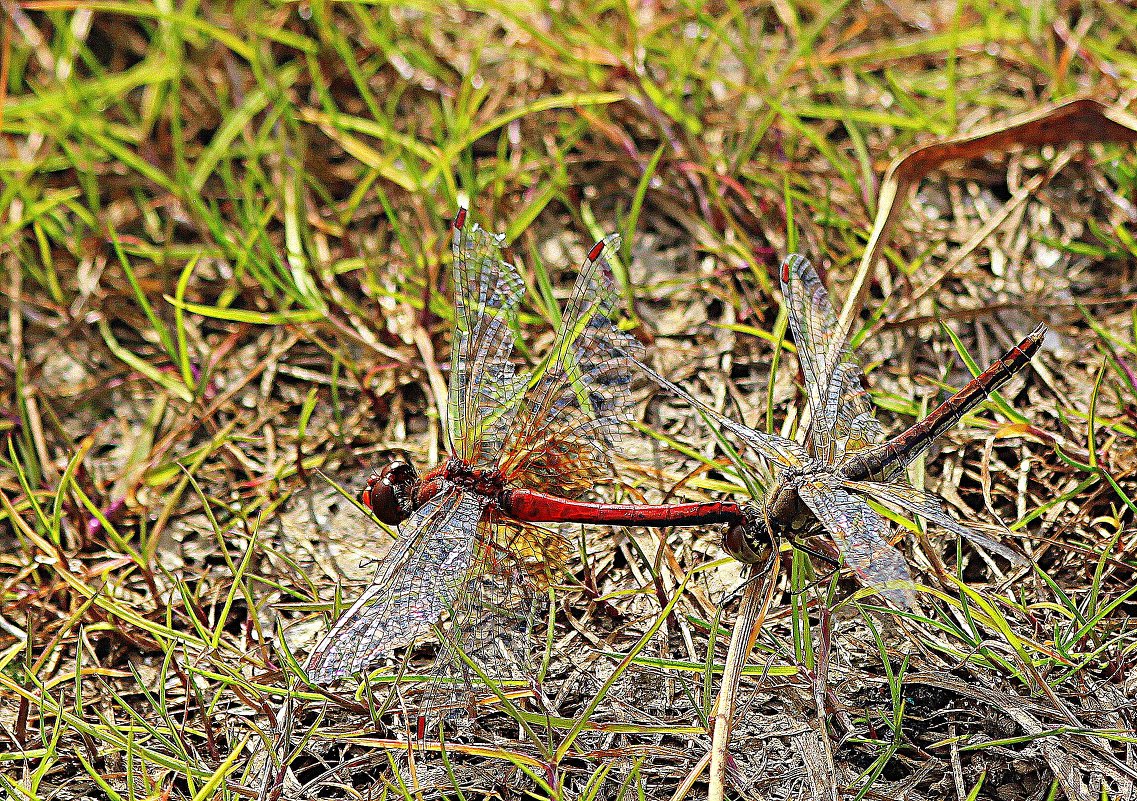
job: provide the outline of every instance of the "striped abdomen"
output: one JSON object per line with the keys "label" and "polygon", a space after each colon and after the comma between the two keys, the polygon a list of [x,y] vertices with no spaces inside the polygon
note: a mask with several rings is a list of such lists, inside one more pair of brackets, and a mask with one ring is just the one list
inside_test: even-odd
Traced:
{"label": "striped abdomen", "polygon": [[1028,336],[923,419],[896,437],[880,445],[855,452],[837,468],[841,477],[851,480],[883,479],[910,463],[925,451],[933,441],[954,425],[967,413],[1026,366],[1042,344],[1047,328],[1040,323]]}

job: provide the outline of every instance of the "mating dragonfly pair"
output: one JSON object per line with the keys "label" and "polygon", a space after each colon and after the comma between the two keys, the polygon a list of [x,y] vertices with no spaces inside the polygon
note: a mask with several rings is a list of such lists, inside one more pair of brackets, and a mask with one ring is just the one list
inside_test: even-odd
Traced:
{"label": "mating dragonfly pair", "polygon": [[[501,258],[502,239],[472,224],[463,209],[454,221],[454,324],[447,414],[450,458],[420,477],[409,463],[395,460],[370,477],[359,499],[385,524],[405,524],[368,589],[334,624],[310,655],[305,669],[311,682],[326,684],[375,669],[387,655],[435,632],[443,643],[439,663],[460,664],[459,652],[490,670],[506,652],[526,651],[535,598],[565,569],[570,549],[562,535],[536,524],[561,522],[659,526],[729,524],[723,547],[741,561],[757,563],[768,557],[780,536],[825,531],[859,579],[905,612],[918,609],[906,560],[890,542],[889,525],[865,500],[872,498],[930,521],[1016,563],[1022,559],[1014,551],[948,516],[937,498],[906,483],[900,474],[943,432],[1026,365],[1040,346],[1046,329],[1041,326],[918,424],[885,442],[826,291],[807,259],[792,255],[781,265],[781,286],[804,377],[812,421],[804,445],[736,422],[708,407],[643,363],[643,346],[618,328],[619,295],[608,257],[620,244],[615,234],[594,245],[582,267],[550,353],[530,375],[519,374],[510,358],[524,283],[517,269]],[[632,409],[631,382],[638,370],[737,436],[778,473],[763,499],[755,503],[715,502],[662,505],[592,503],[580,500],[610,471],[612,447]]]}

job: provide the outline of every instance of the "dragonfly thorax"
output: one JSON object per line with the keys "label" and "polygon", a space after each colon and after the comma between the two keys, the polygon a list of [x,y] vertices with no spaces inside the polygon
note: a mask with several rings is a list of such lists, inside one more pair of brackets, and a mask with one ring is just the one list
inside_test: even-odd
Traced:
{"label": "dragonfly thorax", "polygon": [[766,497],[764,507],[766,525],[770,530],[771,536],[779,540],[784,536],[791,534],[795,523],[802,515],[804,509],[797,491],[799,476],[789,476],[783,475],[771,488]]}
{"label": "dragonfly thorax", "polygon": [[456,457],[451,457],[443,465],[439,476],[463,488],[484,496],[496,499],[501,494],[505,487],[505,482],[500,470],[475,468],[469,463]]}

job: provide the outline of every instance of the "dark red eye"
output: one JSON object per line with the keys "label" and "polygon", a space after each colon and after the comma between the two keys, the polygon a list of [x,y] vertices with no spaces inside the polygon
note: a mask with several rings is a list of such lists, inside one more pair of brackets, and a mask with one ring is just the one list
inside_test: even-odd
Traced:
{"label": "dark red eye", "polygon": [[415,491],[418,480],[417,472],[411,464],[398,460],[388,464],[377,473],[369,476],[366,488],[360,493],[359,499],[382,522],[389,525],[396,525],[407,519],[415,510]]}

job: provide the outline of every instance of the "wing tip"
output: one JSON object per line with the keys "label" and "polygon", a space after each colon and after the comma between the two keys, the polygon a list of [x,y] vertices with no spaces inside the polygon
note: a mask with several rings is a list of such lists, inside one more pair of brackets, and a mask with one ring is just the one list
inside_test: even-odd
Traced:
{"label": "wing tip", "polygon": [[586,257],[586,265],[597,261],[605,249],[614,250],[618,250],[622,242],[621,236],[617,233],[610,233],[595,243],[589,251]]}
{"label": "wing tip", "polygon": [[314,665],[305,665],[304,672],[309,682],[319,685],[326,685],[331,684],[344,677],[344,672],[340,669],[334,668],[325,664],[312,666]]}
{"label": "wing tip", "polygon": [[593,262],[597,260],[604,249],[606,243],[602,240],[595,243],[586,256],[586,262]]}
{"label": "wing tip", "polygon": [[918,614],[921,612],[915,592],[910,588],[906,587],[900,588],[881,590],[881,594],[894,604],[903,612],[913,614]]}
{"label": "wing tip", "polygon": [[788,284],[791,274],[799,274],[804,270],[808,270],[812,266],[808,258],[800,254],[792,253],[786,256],[782,262],[780,270],[780,279],[783,284]]}

